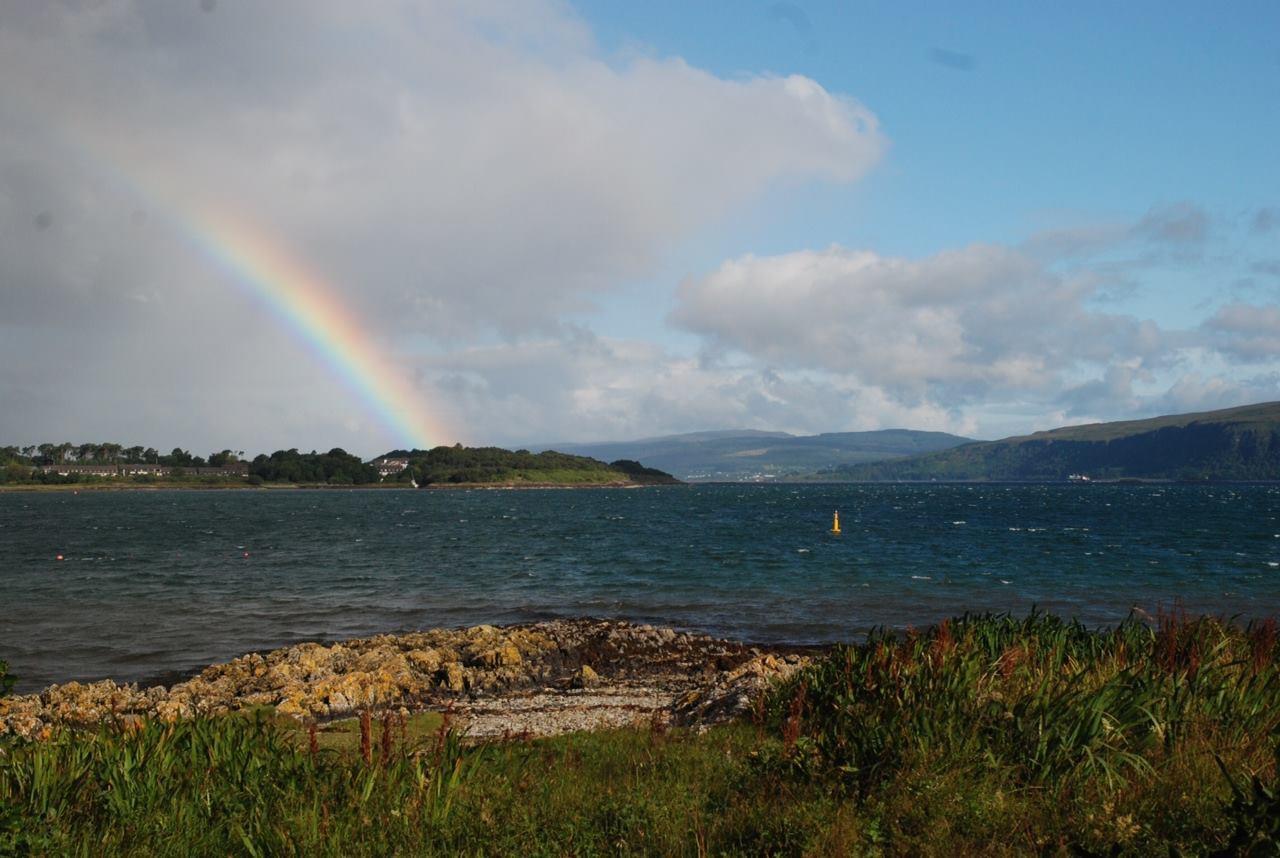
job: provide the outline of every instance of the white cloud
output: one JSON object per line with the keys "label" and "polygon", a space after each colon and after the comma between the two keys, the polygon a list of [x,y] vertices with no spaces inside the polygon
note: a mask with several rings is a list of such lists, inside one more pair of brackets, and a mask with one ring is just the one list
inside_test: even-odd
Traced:
{"label": "white cloud", "polygon": [[[106,374],[139,374],[161,396],[181,394],[155,367],[178,367],[187,378],[219,377],[243,364],[226,346],[186,336],[189,323],[230,331],[246,355],[279,349],[280,334],[237,320],[262,313],[183,240],[193,213],[208,205],[226,206],[325,276],[361,324],[377,330],[388,351],[407,355],[427,343],[463,345],[494,331],[508,337],[555,331],[563,314],[585,308],[619,284],[652,273],[668,251],[777,183],[855,180],[875,163],[886,145],[874,115],[858,103],[799,76],[718,77],[676,58],[642,56],[619,60],[601,55],[584,25],[560,4],[276,2],[157,3],[21,5],[0,22],[0,330],[44,324],[55,336],[27,342],[23,359],[60,379],[69,394],[84,393],[66,339],[91,339],[95,364]],[[249,412],[238,405],[245,376],[215,380],[192,405],[234,425],[274,424],[228,442],[248,445],[277,434],[289,414],[332,403],[332,391],[313,403],[277,360],[251,364],[255,389],[274,392],[279,409]],[[48,413],[0,416],[0,435],[23,438],[41,435]],[[335,415],[313,429],[318,442],[352,440],[346,417]],[[132,362],[119,343],[147,341],[152,363]],[[124,415],[109,421],[123,435],[144,429]],[[15,397],[28,382],[18,377],[0,395]],[[102,423],[86,419],[80,434],[97,434]],[[315,361],[299,346],[290,360]]]}
{"label": "white cloud", "polygon": [[[222,4],[211,14],[180,4],[109,4],[93,14],[64,12],[43,30],[0,30],[0,71],[9,81],[37,81],[40,104],[54,115],[49,128],[143,189],[138,205],[229,203],[319,265],[350,296],[377,303],[400,327],[437,336],[462,335],[493,325],[509,332],[537,329],[621,280],[647,274],[667,247],[782,179],[853,180],[875,162],[884,145],[873,114],[801,76],[722,79],[675,59],[639,58],[614,66],[593,52],[588,39],[556,5],[471,8],[464,4],[382,4],[357,11],[346,3]],[[59,153],[34,136],[25,141],[35,183],[61,191]],[[76,218],[75,206],[64,199],[54,217]]]}
{"label": "white cloud", "polygon": [[509,443],[627,439],[702,429],[734,427],[791,431],[797,433],[901,427],[972,433],[976,428],[975,420],[928,402],[911,406],[886,397],[882,391],[820,373],[780,371],[752,365],[712,364],[670,353],[643,341],[607,339],[577,329],[566,336],[462,350],[429,363],[423,368],[464,414],[469,425],[486,427],[485,440]]}
{"label": "white cloud", "polygon": [[1140,360],[1157,360],[1167,347],[1167,335],[1152,323],[1090,308],[1098,283],[1092,276],[1057,274],[1023,252],[995,245],[976,245],[914,261],[836,247],[761,258],[750,256],[728,261],[712,274],[683,283],[672,322],[706,337],[718,346],[748,354],[770,365],[820,370],[846,376],[904,403],[932,402],[951,407],[995,394],[1046,394],[1061,389],[1066,371],[1088,364],[1105,365],[1119,355]]}
{"label": "white cloud", "polygon": [[[1017,247],[980,243],[912,260],[842,247],[736,258],[680,285],[672,321],[705,347],[696,355],[565,326],[622,284],[646,279],[703,230],[780,185],[853,182],[874,166],[888,145],[873,113],[853,99],[797,75],[719,77],[673,56],[604,56],[583,22],[558,2],[184,2],[107,1],[18,4],[0,16],[0,362],[0,440],[97,439],[203,447],[346,446],[371,454],[394,445],[359,397],[335,385],[332,369],[192,246],[202,206],[223,205],[328,279],[352,321],[419,378],[423,397],[458,415],[468,441],[590,440],[733,426],[808,432],[905,426],[987,435],[1091,415],[1114,417],[1268,394],[1280,331],[1275,304],[1228,305],[1195,329],[1177,332],[1110,309],[1161,261],[1201,258],[1220,224],[1192,202],[1156,206],[1132,222],[1091,225],[1034,236]],[[1256,235],[1271,228],[1273,210],[1260,208],[1251,222]]]}

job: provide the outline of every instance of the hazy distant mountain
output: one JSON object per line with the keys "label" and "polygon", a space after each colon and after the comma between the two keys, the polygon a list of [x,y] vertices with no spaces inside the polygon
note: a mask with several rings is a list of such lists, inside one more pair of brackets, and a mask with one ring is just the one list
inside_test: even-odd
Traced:
{"label": "hazy distant mountain", "polygon": [[945,449],[967,443],[970,439],[944,433],[895,429],[864,432],[827,433],[811,436],[753,430],[720,430],[659,437],[612,443],[567,443],[548,445],[539,448],[608,460],[631,459],[671,473],[684,480],[752,480],[803,475],[845,464],[874,462]]}
{"label": "hazy distant mountain", "polygon": [[1209,412],[1165,416],[1150,419],[1074,426],[991,442],[978,442],[948,450],[891,462],[835,466],[822,475],[827,478],[855,480],[1059,480],[1074,474],[1097,478],[1280,480],[1280,401]]}

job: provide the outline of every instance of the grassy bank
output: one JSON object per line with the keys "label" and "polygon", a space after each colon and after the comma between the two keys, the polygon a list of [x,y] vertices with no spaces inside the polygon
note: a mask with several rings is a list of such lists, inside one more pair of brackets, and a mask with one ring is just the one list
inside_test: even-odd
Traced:
{"label": "grassy bank", "polygon": [[961,619],[917,635],[875,635],[863,646],[838,648],[760,703],[754,720],[696,733],[655,728],[464,748],[442,721],[378,719],[315,732],[263,716],[110,727],[95,733],[63,733],[47,743],[5,745],[0,762],[0,852],[135,854],[955,854],[1276,854],[1280,825],[1276,780],[1280,709],[1277,629],[1273,622],[1238,628],[1207,620],[1167,617],[1155,628],[1131,622],[1102,635],[1050,617]]}

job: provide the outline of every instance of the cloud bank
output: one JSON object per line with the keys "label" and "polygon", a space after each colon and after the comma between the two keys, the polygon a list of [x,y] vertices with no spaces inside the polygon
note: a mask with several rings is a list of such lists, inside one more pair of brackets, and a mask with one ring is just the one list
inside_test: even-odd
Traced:
{"label": "cloud bank", "polygon": [[[857,182],[883,160],[890,143],[870,107],[798,74],[717,75],[675,56],[603,53],[582,21],[559,2],[198,2],[22,3],[0,15],[0,442],[110,439],[154,445],[249,449],[341,445],[370,455],[398,444],[316,350],[201,250],[201,210],[228,211],[324,279],[353,319],[400,366],[461,440],[509,443],[605,439],[734,426],[809,432],[906,426],[989,436],[1051,425],[1280,398],[1275,255],[1244,261],[1248,288],[1222,283],[1193,322],[1172,326],[1121,302],[1177,264],[1202,272],[1221,250],[1222,219],[1192,202],[1159,203],[1130,219],[1036,232],[1020,243],[983,242],[907,257],[849,243],[768,255],[741,253],[669,284],[654,280],[667,263],[717,227],[780,191]],[[598,329],[620,287],[648,282],[651,339],[608,336]],[[1274,205],[1235,215],[1238,229],[1264,243],[1280,221]],[[801,27],[790,6],[775,3],[773,16]]]}
{"label": "cloud bank", "polygon": [[[269,443],[271,438],[341,438],[372,431],[349,398],[334,400],[323,365],[266,323],[242,320],[262,313],[183,241],[186,213],[210,204],[239,213],[318,272],[408,366],[414,354],[464,347],[478,339],[546,334],[624,282],[649,275],[672,248],[778,183],[855,181],[877,161],[886,144],[872,112],[802,76],[719,77],[674,58],[640,56],[617,62],[601,55],[582,24],[558,4],[252,3],[224,0],[215,4],[128,3],[27,5],[0,18],[0,77],[6,133],[0,143],[0,359],[36,369],[6,381],[5,395],[30,401],[32,410],[0,417],[0,435],[30,438],[62,425],[41,391],[51,378],[72,398],[112,377],[162,396],[172,407],[143,422],[120,412],[76,431],[155,438],[155,425],[180,426],[182,411],[202,411],[212,433],[237,434],[241,444]],[[243,390],[269,390],[282,404],[265,412],[244,408]],[[310,403],[349,405],[347,418],[326,420]]]}

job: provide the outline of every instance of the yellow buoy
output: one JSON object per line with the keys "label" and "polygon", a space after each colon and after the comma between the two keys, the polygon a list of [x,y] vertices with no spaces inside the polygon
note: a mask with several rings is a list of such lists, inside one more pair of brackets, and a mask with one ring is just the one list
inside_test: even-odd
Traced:
{"label": "yellow buoy", "polygon": [[838,511],[834,511],[833,524],[832,528],[830,532],[837,535],[841,533]]}

